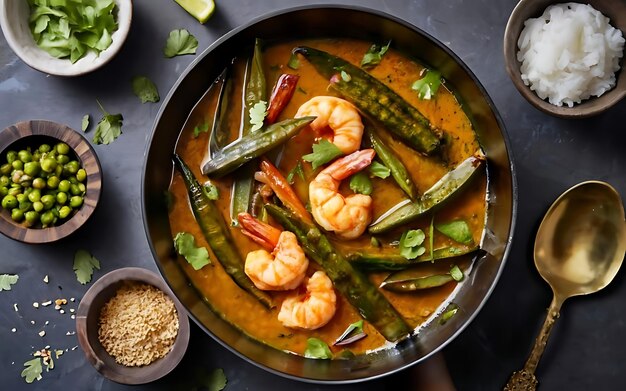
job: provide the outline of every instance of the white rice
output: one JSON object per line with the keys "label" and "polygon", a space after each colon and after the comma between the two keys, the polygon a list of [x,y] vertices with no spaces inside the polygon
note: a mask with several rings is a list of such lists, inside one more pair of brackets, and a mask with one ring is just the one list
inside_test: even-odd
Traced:
{"label": "white rice", "polygon": [[516,56],[521,63],[522,80],[542,99],[548,99],[551,104],[558,106],[566,104],[570,107],[592,96],[599,96],[614,87],[616,81],[615,72],[619,70],[625,41],[620,30],[616,29],[609,24],[609,19],[589,5],[574,3],[566,3],[549,6],[541,17],[527,20],[518,41],[519,51]]}

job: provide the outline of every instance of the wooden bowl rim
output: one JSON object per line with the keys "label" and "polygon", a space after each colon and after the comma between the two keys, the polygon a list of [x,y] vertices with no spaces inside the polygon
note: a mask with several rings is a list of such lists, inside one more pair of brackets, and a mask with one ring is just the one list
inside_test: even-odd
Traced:
{"label": "wooden bowl rim", "polygon": [[87,188],[82,205],[71,218],[61,225],[45,228],[29,228],[17,223],[12,220],[8,211],[3,209],[0,210],[0,233],[14,240],[32,244],[37,244],[54,242],[67,237],[83,225],[96,210],[102,191],[102,168],[96,153],[92,146],[83,135],[68,126],[47,120],[30,120],[16,123],[0,131],[0,155],[4,153],[10,146],[19,141],[29,137],[43,136],[52,138],[67,143],[77,156],[87,173]]}
{"label": "wooden bowl rim", "polygon": [[[134,385],[148,383],[156,380],[171,372],[181,361],[187,349],[190,335],[190,327],[186,310],[161,277],[155,273],[147,269],[135,267],[126,267],[111,271],[100,278],[91,286],[80,301],[76,314],[76,328],[79,344],[90,364],[103,376],[117,383]],[[107,353],[101,345],[96,350],[89,342],[89,333],[98,331],[89,328],[88,315],[93,301],[103,294],[112,293],[107,291],[112,285],[135,281],[149,284],[163,291],[173,302],[176,308],[179,322],[179,328],[177,336],[170,351],[163,357],[146,366],[130,367],[119,364]]]}

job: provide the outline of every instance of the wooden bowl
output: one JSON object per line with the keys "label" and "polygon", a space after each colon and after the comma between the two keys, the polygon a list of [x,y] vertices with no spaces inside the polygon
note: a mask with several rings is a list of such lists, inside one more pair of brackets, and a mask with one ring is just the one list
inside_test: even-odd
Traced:
{"label": "wooden bowl", "polygon": [[[517,59],[518,48],[517,43],[526,19],[540,17],[546,8],[551,5],[563,3],[570,1],[590,5],[610,19],[611,25],[620,30],[626,37],[626,2],[619,0],[569,0],[565,1],[545,0],[521,0],[512,12],[507,24],[504,36],[504,57],[506,69],[515,86],[525,99],[541,111],[561,118],[582,118],[596,115],[610,108],[626,96],[626,73],[621,69],[617,75],[617,81],[614,87],[599,97],[591,97],[572,107],[562,106],[556,106],[542,99],[523,82],[520,70],[521,64]],[[622,57],[622,69],[624,65],[624,57]]]}
{"label": "wooden bowl", "polygon": [[94,212],[101,194],[102,182],[101,166],[94,150],[86,139],[79,133],[65,125],[43,120],[34,120],[21,122],[6,128],[0,132],[0,160],[5,161],[6,152],[10,149],[36,145],[45,142],[65,142],[73,150],[87,174],[86,189],[83,204],[74,215],[61,225],[45,228],[28,228],[23,225],[12,220],[9,211],[0,208],[0,232],[6,236],[18,241],[37,244],[54,242],[68,236],[82,226]]}
{"label": "wooden bowl", "polygon": [[[145,384],[156,380],[166,375],[176,367],[185,354],[188,344],[190,331],[188,318],[185,309],[168,287],[161,277],[147,269],[128,267],[112,271],[97,280],[86,293],[79,304],[76,317],[76,328],[79,344],[83,350],[88,361],[105,377],[118,383],[127,384]],[[124,283],[133,281],[150,284],[164,292],[174,303],[178,314],[179,328],[177,336],[171,350],[163,357],[146,366],[130,367],[118,364],[113,357],[109,355],[99,341],[98,336],[98,323],[101,310],[105,303],[110,300]]]}

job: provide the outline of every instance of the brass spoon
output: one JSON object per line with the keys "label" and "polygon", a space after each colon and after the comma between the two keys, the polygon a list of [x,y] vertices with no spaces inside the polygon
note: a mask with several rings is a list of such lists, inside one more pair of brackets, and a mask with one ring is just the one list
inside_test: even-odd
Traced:
{"label": "brass spoon", "polygon": [[566,191],[551,205],[539,227],[535,241],[534,254],[535,264],[541,276],[552,287],[553,297],[546,318],[527,361],[521,370],[513,373],[503,390],[535,390],[538,383],[534,373],[545,348],[551,329],[559,315],[562,304],[569,297],[597,292],[607,286],[612,280],[621,266],[626,250],[626,222],[621,198],[615,189],[605,182],[589,181],[578,184]]}

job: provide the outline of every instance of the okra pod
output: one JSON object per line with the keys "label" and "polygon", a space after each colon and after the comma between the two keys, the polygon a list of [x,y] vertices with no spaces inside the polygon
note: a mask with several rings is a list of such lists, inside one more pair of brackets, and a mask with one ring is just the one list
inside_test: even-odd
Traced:
{"label": "okra pod", "polygon": [[255,297],[267,308],[273,308],[271,297],[266,293],[258,289],[244,272],[244,264],[220,211],[212,201],[208,199],[200,184],[183,160],[176,153],[173,158],[176,167],[183,177],[188,193],[194,216],[214,254],[226,272],[238,286]]}
{"label": "okra pod", "polygon": [[450,273],[438,273],[434,274],[429,270],[425,270],[419,267],[415,267],[413,268],[390,274],[381,284],[380,287],[387,290],[398,292],[409,292],[441,286],[449,282],[454,281]]}
{"label": "okra pod", "polygon": [[359,312],[363,318],[369,322],[389,341],[396,341],[408,335],[412,331],[395,309],[370,281],[364,274],[352,267],[334,247],[318,227],[312,224],[308,224],[287,210],[274,205],[265,205],[267,211],[283,228],[292,232],[297,236],[300,243],[308,257],[316,262],[322,267],[333,282],[334,286]]}
{"label": "okra pod", "polygon": [[321,75],[329,79],[331,85],[345,98],[350,101],[361,111],[380,121],[387,129],[413,148],[427,155],[435,154],[441,145],[440,133],[422,113],[383,83],[378,80],[362,69],[341,58],[310,47],[302,46],[294,48],[292,52],[302,54],[315,68]]}
{"label": "okra pod", "polygon": [[219,88],[218,97],[215,110],[213,117],[213,123],[210,134],[209,143],[209,156],[211,156],[228,143],[229,132],[227,126],[225,125],[229,107],[228,106],[232,89],[232,81],[230,77],[230,65],[223,70],[218,79],[221,83]]}
{"label": "okra pod", "polygon": [[409,260],[397,253],[383,252],[353,252],[345,255],[346,259],[353,265],[362,270],[373,271],[396,271],[406,269],[419,263],[451,258],[468,254],[478,250],[479,246],[471,247],[445,247],[433,250],[432,259],[429,251],[413,260]]}
{"label": "okra pod", "polygon": [[461,191],[471,180],[485,161],[485,156],[479,151],[464,161],[451,171],[447,173],[420,197],[417,201],[411,202],[393,211],[377,221],[369,227],[370,234],[379,234],[385,232],[414,220],[420,216],[435,209],[443,204]]}
{"label": "okra pod", "polygon": [[271,125],[265,130],[255,132],[243,137],[227,146],[213,156],[210,160],[206,162],[202,168],[202,174],[215,177],[221,177],[236,169],[245,163],[267,152],[280,145],[295,135],[302,129],[313,121],[316,117],[300,117],[302,118],[288,119]]}

